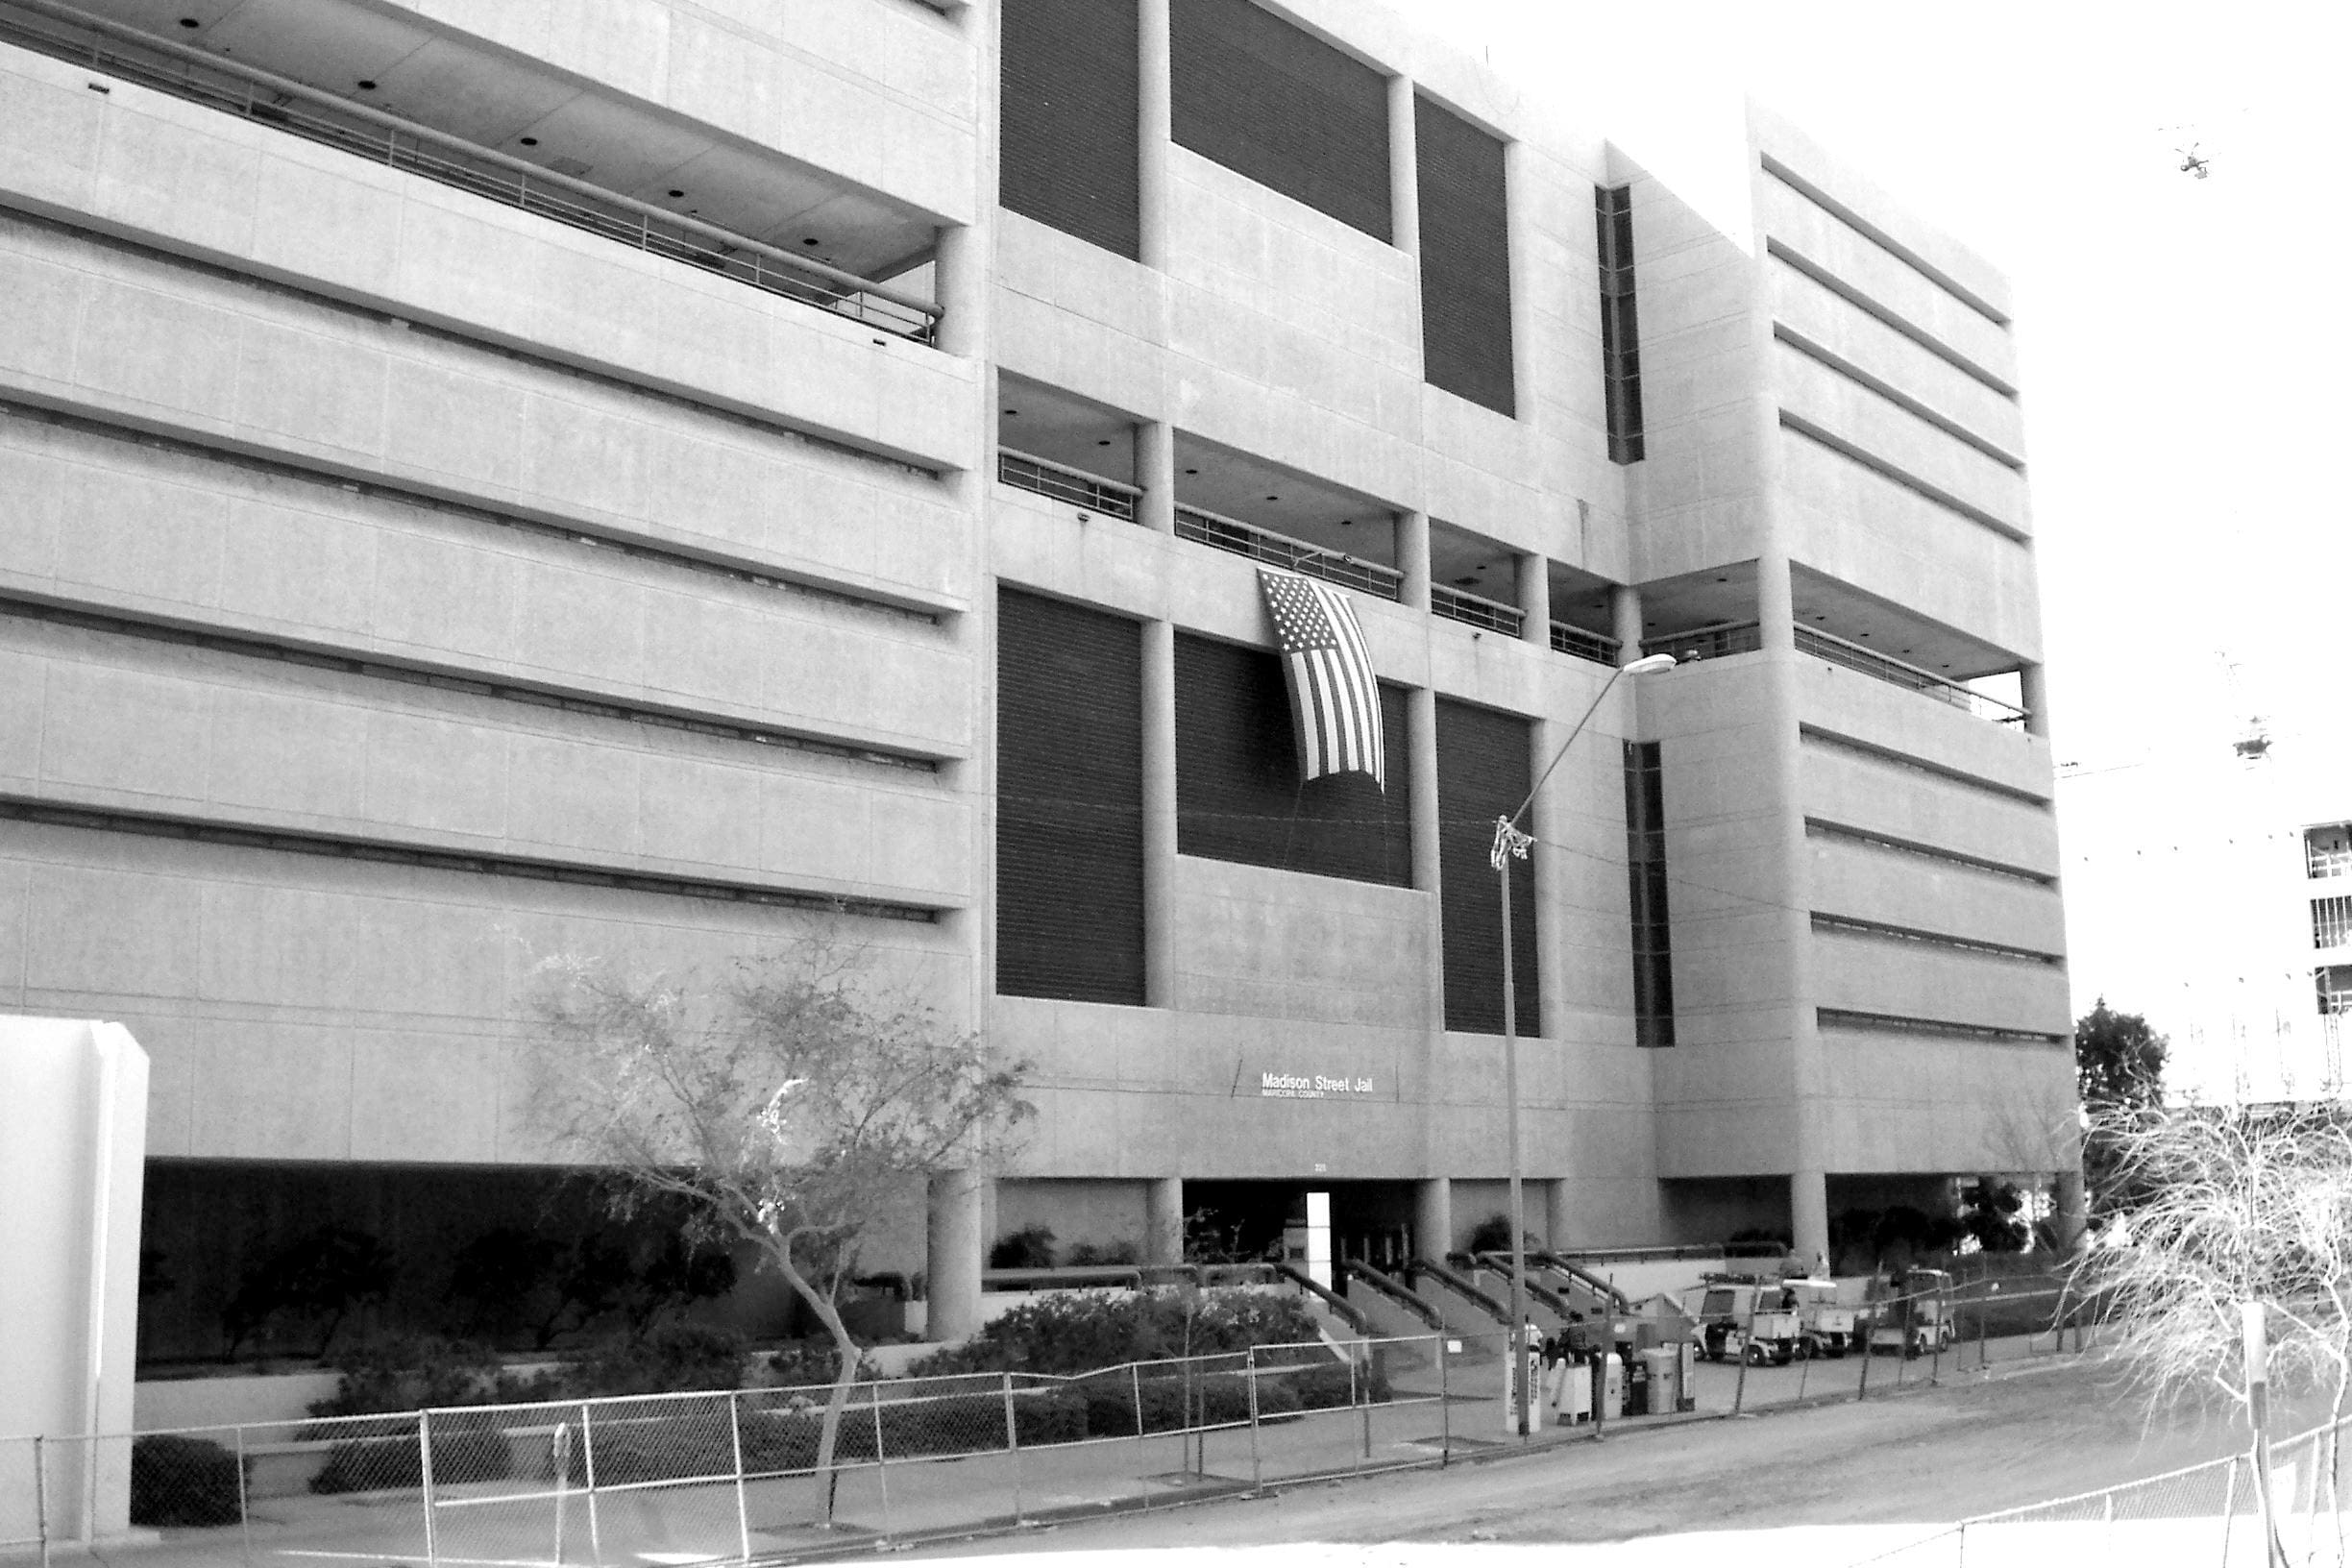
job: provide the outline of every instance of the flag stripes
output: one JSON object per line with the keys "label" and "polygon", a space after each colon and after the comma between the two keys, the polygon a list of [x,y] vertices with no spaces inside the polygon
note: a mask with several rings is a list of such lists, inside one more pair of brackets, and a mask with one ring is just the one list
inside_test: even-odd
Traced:
{"label": "flag stripes", "polygon": [[1261,568],[1261,588],[1283,650],[1302,782],[1338,772],[1364,772],[1384,789],[1384,747],[1378,686],[1367,649],[1345,594],[1331,585]]}

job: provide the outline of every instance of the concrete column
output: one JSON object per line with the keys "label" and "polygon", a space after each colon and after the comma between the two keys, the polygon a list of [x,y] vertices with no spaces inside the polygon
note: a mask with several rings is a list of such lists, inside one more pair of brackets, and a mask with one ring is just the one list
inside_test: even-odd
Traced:
{"label": "concrete column", "polygon": [[1404,255],[1418,257],[1420,245],[1419,233],[1415,86],[1411,78],[1400,75],[1387,79],[1388,141],[1390,173],[1392,243]]}
{"label": "concrete column", "polygon": [[1541,1182],[1545,1225],[1544,1235],[1547,1246],[1554,1251],[1565,1250],[1575,1245],[1583,1234],[1573,1208],[1572,1183],[1564,1178]]}
{"label": "concrete column", "polygon": [[1509,318],[1512,343],[1513,406],[1515,415],[1529,429],[1538,427],[1540,408],[1535,393],[1536,338],[1532,260],[1535,249],[1533,229],[1534,194],[1530,149],[1522,140],[1507,141],[1504,150],[1507,209],[1507,243],[1509,273]]}
{"label": "concrete column", "polygon": [[1408,292],[1411,312],[1407,333],[1415,380],[1422,378],[1422,304],[1418,265],[1420,244],[1414,82],[1409,77],[1398,76],[1388,80],[1388,111],[1392,244],[1406,257],[1414,260],[1412,286]]}
{"label": "concrete column", "polygon": [[[1562,916],[1568,897],[1569,853],[1557,846],[1566,839],[1573,758],[1563,760],[1559,771],[1538,791],[1523,825],[1539,841],[1531,850],[1537,943],[1538,1017],[1521,1020],[1522,1031],[1539,1034],[1549,1044],[1534,1049],[1558,1049],[1568,1037],[1569,954]],[[1568,723],[1540,719],[1530,725],[1531,777],[1539,777],[1569,732]],[[1575,743],[1577,751],[1612,742],[1589,731]],[[1530,1144],[1530,1161],[1540,1164],[1541,1157]],[[1523,1055],[1523,1096],[1529,1075]]]}
{"label": "concrete column", "polygon": [[1756,562],[1757,602],[1762,647],[1768,650],[1793,650],[1795,617],[1789,559],[1783,552],[1765,552]]}
{"label": "concrete column", "polygon": [[936,255],[936,298],[944,312],[938,325],[938,343],[942,351],[971,358],[985,354],[986,258],[982,232],[970,226],[956,225],[940,230]]}
{"label": "concrete column", "polygon": [[1178,847],[1175,712],[1174,625],[1167,621],[1149,621],[1141,625],[1142,863],[1146,1006],[1173,1007],[1176,983],[1174,891],[1175,865]]}
{"label": "concrete column", "polygon": [[1443,1032],[1445,1019],[1440,904],[1439,816],[1436,747],[1435,694],[1425,687],[1411,690],[1408,696],[1409,792],[1409,810],[1410,828],[1412,886],[1427,894],[1426,911],[1427,962],[1425,966],[1428,1028],[1433,1037]]}
{"label": "concrete column", "polygon": [[1415,1216],[1414,1256],[1427,1261],[1443,1262],[1454,1236],[1450,1177],[1433,1177],[1415,1183]]}
{"label": "concrete column", "polygon": [[1790,1176],[1792,1236],[1797,1253],[1809,1269],[1817,1255],[1826,1256],[1828,1245],[1828,1222],[1825,1173],[1817,1169],[1799,1169]]}
{"label": "concrete column", "polygon": [[1517,604],[1523,615],[1522,639],[1548,649],[1551,620],[1548,558],[1540,554],[1519,553],[1515,565]]}
{"label": "concrete column", "polygon": [[1172,125],[1170,62],[1169,0],[1139,0],[1139,259],[1146,266],[1164,270],[1167,265],[1170,151]]}
{"label": "concrete column", "polygon": [[2086,1185],[2082,1171],[2078,1164],[2071,1168],[2059,1170],[2053,1177],[2056,1202],[2054,1227],[2060,1246],[2069,1253],[2080,1249],[2088,1227]]}
{"label": "concrete column", "polygon": [[1137,426],[1135,444],[1136,481],[1142,493],[1139,500],[1137,523],[1165,536],[1174,534],[1176,495],[1173,426],[1155,420]]}
{"label": "concrete column", "polygon": [[2045,666],[2037,663],[2023,666],[2020,671],[2021,705],[2026,710],[2025,728],[2028,733],[2046,738],[2050,734],[2047,692]]}
{"label": "concrete column", "polygon": [[1144,1261],[1153,1263],[1177,1263],[1184,1261],[1184,1182],[1179,1176],[1149,1180],[1145,1185],[1146,1212]]}
{"label": "concrete column", "polygon": [[1642,656],[1643,625],[1640,590],[1630,585],[1611,585],[1609,592],[1609,606],[1613,634],[1620,644],[1619,664],[1629,663]]}
{"label": "concrete column", "polygon": [[927,1339],[951,1342],[968,1337],[980,1329],[981,1268],[984,1257],[983,1173],[969,1168],[935,1174],[929,1181],[926,1272],[928,1284]]}
{"label": "concrete column", "polygon": [[1431,567],[1429,516],[1425,511],[1409,511],[1396,514],[1396,561],[1404,575],[1402,600],[1406,607],[1426,613],[1430,606]]}

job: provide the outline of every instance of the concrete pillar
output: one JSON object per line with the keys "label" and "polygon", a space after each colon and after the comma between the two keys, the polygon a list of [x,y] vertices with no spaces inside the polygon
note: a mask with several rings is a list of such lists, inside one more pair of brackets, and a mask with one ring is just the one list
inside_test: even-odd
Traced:
{"label": "concrete pillar", "polygon": [[1550,603],[1549,560],[1541,554],[1520,553],[1515,560],[1516,600],[1523,616],[1521,636],[1523,640],[1548,649],[1552,617]]}
{"label": "concrete pillar", "polygon": [[1431,600],[1430,523],[1426,511],[1406,511],[1396,515],[1396,561],[1404,575],[1402,602],[1409,608],[1428,612]]}
{"label": "concrete pillar", "polygon": [[1790,650],[1794,649],[1794,628],[1796,619],[1793,602],[1793,587],[1788,557],[1784,553],[1767,552],[1756,562],[1757,602],[1761,646],[1768,650]]}
{"label": "concrete pillar", "polygon": [[1148,1180],[1145,1185],[1146,1213],[1144,1261],[1153,1263],[1177,1263],[1184,1261],[1184,1183],[1180,1176]]}
{"label": "concrete pillar", "polygon": [[2037,663],[2023,666],[2020,671],[2021,704],[2026,711],[2024,726],[2028,733],[2046,738],[2050,734],[2047,691],[2045,666]]}
{"label": "concrete pillar", "polygon": [[1545,1244],[1554,1251],[1567,1250],[1576,1244],[1583,1234],[1573,1209],[1572,1183],[1565,1179],[1553,1179],[1541,1182]]}
{"label": "concrete pillar", "polygon": [[1425,908],[1427,954],[1426,974],[1427,1026],[1433,1037],[1443,1031],[1445,1019],[1440,902],[1439,813],[1436,748],[1435,696],[1431,688],[1413,688],[1408,695],[1409,804],[1412,887],[1428,895]]}
{"label": "concrete pillar", "polygon": [[1169,0],[1139,0],[1139,259],[1146,266],[1164,270],[1167,264],[1170,148],[1172,137],[1172,106],[1170,68]]}
{"label": "concrete pillar", "polygon": [[1162,421],[1152,421],[1137,426],[1135,444],[1136,481],[1142,494],[1139,499],[1136,522],[1161,534],[1173,535],[1175,528],[1176,478],[1173,426]]}
{"label": "concrete pillar", "polygon": [[2055,1204],[2054,1226],[2060,1247],[2070,1253],[2080,1249],[2088,1228],[2087,1194],[2083,1173],[2079,1164],[2054,1173]]}
{"label": "concrete pillar", "polygon": [[1175,626],[1167,621],[1149,621],[1141,625],[1142,878],[1145,953],[1145,1002],[1150,1007],[1173,1007],[1176,981],[1174,883],[1178,840],[1175,719]]}
{"label": "concrete pillar", "polygon": [[1801,1169],[1790,1175],[1791,1215],[1793,1242],[1798,1255],[1810,1269],[1817,1255],[1825,1256],[1828,1249],[1828,1224],[1825,1175],[1819,1169]]}
{"label": "concrete pillar", "polygon": [[[1539,1034],[1556,1049],[1567,1037],[1570,953],[1563,916],[1569,893],[1569,852],[1557,846],[1567,839],[1575,758],[1567,758],[1535,795],[1523,826],[1539,841],[1531,850],[1537,944],[1538,1017],[1521,1020],[1522,1031]],[[1539,778],[1569,733],[1568,723],[1539,719],[1530,725],[1531,778]],[[1589,731],[1574,743],[1577,750],[1614,744],[1607,737]],[[1529,1075],[1522,1070],[1523,1094]]]}
{"label": "concrete pillar", "polygon": [[1427,1261],[1443,1262],[1447,1252],[1451,1249],[1454,1233],[1450,1177],[1434,1177],[1416,1182],[1415,1188],[1414,1256]]}
{"label": "concrete pillar", "polygon": [[1613,635],[1620,644],[1619,664],[1629,663],[1642,656],[1643,626],[1640,590],[1630,585],[1612,585],[1609,591],[1609,606]]}
{"label": "concrete pillar", "polygon": [[1412,313],[1409,335],[1412,376],[1418,380],[1423,375],[1422,359],[1421,295],[1418,266],[1420,244],[1414,82],[1409,77],[1398,76],[1388,80],[1388,111],[1392,244],[1404,255],[1416,262],[1409,297]]}
{"label": "concrete pillar", "polygon": [[1525,142],[1511,139],[1504,147],[1511,349],[1514,415],[1531,430],[1539,425],[1540,404],[1536,395],[1536,316],[1532,284],[1535,237],[1533,227],[1536,201],[1530,151]]}
{"label": "concrete pillar", "polygon": [[928,1194],[926,1272],[928,1286],[927,1340],[953,1341],[969,1337],[980,1329],[981,1270],[984,1258],[984,1174],[968,1168],[939,1173],[930,1178]]}

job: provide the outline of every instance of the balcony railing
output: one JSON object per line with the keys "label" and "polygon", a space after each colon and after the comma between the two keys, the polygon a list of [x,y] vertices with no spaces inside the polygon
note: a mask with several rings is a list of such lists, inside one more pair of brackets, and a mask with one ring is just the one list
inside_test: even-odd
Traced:
{"label": "balcony railing", "polygon": [[1759,650],[1762,647],[1759,622],[1747,622],[1707,627],[1643,640],[1642,648],[1645,654],[1672,653],[1678,662],[1720,657]]}
{"label": "balcony railing", "polygon": [[1620,641],[1555,620],[1550,626],[1550,642],[1554,651],[1613,667],[1619,663]]}
{"label": "balcony railing", "polygon": [[999,448],[997,478],[1000,482],[1124,521],[1135,520],[1138,488],[1009,449]]}
{"label": "balcony railing", "polygon": [[1179,506],[1174,517],[1177,536],[1198,542],[1346,586],[1394,602],[1402,598],[1403,574],[1398,569],[1352,556],[1199,508]]}
{"label": "balcony railing", "polygon": [[2006,724],[2021,724],[2027,716],[2023,709],[1989,697],[1908,664],[1821,631],[1800,625],[1794,630],[1797,649],[1886,682],[1919,692],[1990,721]]}
{"label": "balcony railing", "polygon": [[277,75],[43,0],[7,0],[0,8],[0,40],[81,65],[499,202],[919,342],[933,342],[940,306],[739,233],[592,184]]}
{"label": "balcony railing", "polygon": [[1515,607],[1439,584],[1433,584],[1431,590],[1431,611],[1433,615],[1515,637],[1520,635],[1524,620],[1523,612]]}
{"label": "balcony railing", "polygon": [[2330,848],[2307,846],[2307,874],[2311,879],[2329,878],[2352,875],[2352,848]]}

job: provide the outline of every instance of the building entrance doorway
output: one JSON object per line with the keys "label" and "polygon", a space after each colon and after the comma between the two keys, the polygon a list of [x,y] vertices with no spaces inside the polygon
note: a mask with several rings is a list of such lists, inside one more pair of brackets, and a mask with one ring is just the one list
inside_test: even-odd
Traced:
{"label": "building entrance doorway", "polygon": [[1399,1181],[1354,1181],[1311,1178],[1275,1181],[1186,1181],[1186,1259],[1197,1262],[1293,1261],[1304,1266],[1311,1191],[1329,1195],[1329,1247],[1334,1262],[1360,1261],[1385,1271],[1402,1267],[1412,1255],[1413,1183]]}

